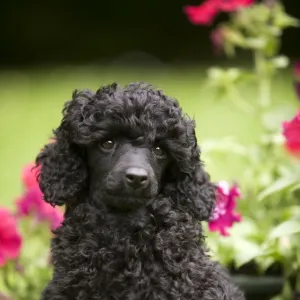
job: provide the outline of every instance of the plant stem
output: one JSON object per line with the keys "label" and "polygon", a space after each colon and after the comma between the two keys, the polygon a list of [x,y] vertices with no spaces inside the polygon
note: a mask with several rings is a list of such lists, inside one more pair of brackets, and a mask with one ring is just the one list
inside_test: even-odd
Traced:
{"label": "plant stem", "polygon": [[253,113],[254,111],[254,110],[253,106],[246,101],[235,87],[233,87],[228,89],[228,93],[231,99],[235,104],[237,106],[241,109],[247,113]]}
{"label": "plant stem", "polygon": [[257,76],[258,82],[259,104],[261,110],[264,111],[269,108],[269,107],[271,103],[271,79],[269,73],[268,75],[267,66],[267,60],[265,56],[262,52],[257,50],[258,51],[254,51],[255,72]]}
{"label": "plant stem", "polygon": [[10,281],[8,273],[9,273],[9,266],[7,263],[3,268],[3,281],[5,286],[8,291],[11,291],[12,290],[12,286]]}

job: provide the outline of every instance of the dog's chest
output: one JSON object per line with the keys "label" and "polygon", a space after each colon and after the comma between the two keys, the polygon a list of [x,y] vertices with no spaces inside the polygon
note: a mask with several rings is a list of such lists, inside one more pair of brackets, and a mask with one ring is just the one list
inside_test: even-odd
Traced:
{"label": "dog's chest", "polygon": [[[70,287],[79,293],[85,291],[89,296],[81,299],[101,299],[160,300],[171,299],[177,300],[194,299],[195,289],[200,293],[201,289],[197,287],[205,275],[200,269],[199,261],[203,261],[203,255],[194,241],[187,239],[180,230],[175,228],[158,231],[148,230],[131,234],[125,234],[126,230],[113,230],[109,228],[102,228],[93,232],[84,231],[76,241],[70,239],[62,248],[62,243],[66,236],[65,232],[62,239],[58,238],[53,246],[60,249],[62,253],[55,257],[56,266],[65,270],[65,275],[70,281]],[[54,252],[58,254],[57,248]]]}
{"label": "dog's chest", "polygon": [[132,241],[112,245],[100,248],[93,256],[90,261],[89,266],[89,271],[97,275],[88,283],[95,288],[95,293],[102,296],[102,292],[114,299],[129,299],[134,300],[149,299],[153,300],[158,299],[162,300],[167,299],[193,299],[191,289],[193,285],[193,279],[190,275],[192,270],[188,267],[188,259],[184,259],[175,249],[163,249],[159,250],[153,245],[154,241],[150,240],[142,244],[133,244]]}

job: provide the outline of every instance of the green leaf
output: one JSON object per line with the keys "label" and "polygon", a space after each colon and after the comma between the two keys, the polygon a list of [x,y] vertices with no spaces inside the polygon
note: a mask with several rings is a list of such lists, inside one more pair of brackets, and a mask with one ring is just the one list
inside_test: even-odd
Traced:
{"label": "green leaf", "polygon": [[270,37],[267,41],[267,42],[264,49],[265,53],[270,57],[275,55],[278,51],[280,46],[280,39],[277,37]]}
{"label": "green leaf", "polygon": [[[281,213],[282,219],[283,220],[285,220],[292,219],[300,217],[300,205],[297,205],[295,204],[282,209],[282,215]],[[300,187],[299,184],[298,187]]]}
{"label": "green leaf", "polygon": [[242,73],[240,69],[236,68],[232,68],[224,69],[216,67],[211,67],[207,72],[209,80],[215,85],[221,87],[226,88],[228,84],[232,84],[236,82],[242,77]]}
{"label": "green leaf", "polygon": [[254,259],[255,258],[261,255],[261,249],[259,245],[249,241],[245,239],[240,239],[236,240],[234,245],[235,251],[235,261],[236,265],[238,268]]}
{"label": "green leaf", "polygon": [[263,49],[265,48],[267,44],[267,40],[265,38],[259,37],[261,38],[247,38],[245,42],[246,43],[246,47],[250,47],[249,48],[258,50]]}
{"label": "green leaf", "polygon": [[273,229],[269,235],[269,238],[270,240],[275,239],[280,237],[298,233],[300,233],[300,221],[295,219],[291,219],[278,225],[278,226]]}
{"label": "green leaf", "polygon": [[278,131],[278,124],[280,124],[284,121],[290,118],[290,116],[294,114],[294,107],[285,105],[279,105],[263,114],[262,117],[263,126],[270,130],[270,131],[274,132]]}
{"label": "green leaf", "polygon": [[226,75],[229,80],[229,81],[233,82],[231,81],[235,81],[237,80],[241,77],[241,73],[240,69],[236,68],[228,68],[230,69],[226,70]]}
{"label": "green leaf", "polygon": [[224,138],[220,139],[211,139],[203,141],[202,145],[202,149],[203,153],[219,152],[224,153],[233,153],[244,157],[248,157],[249,155],[249,148],[246,147],[234,139],[232,138]]}
{"label": "green leaf", "polygon": [[231,235],[232,239],[247,239],[251,236],[252,237],[256,235],[261,232],[261,228],[258,226],[257,225],[255,221],[249,218],[245,217],[243,217],[243,221],[241,223],[237,224],[231,228]]}
{"label": "green leaf", "polygon": [[225,54],[229,57],[234,57],[236,53],[235,48],[235,47],[232,43],[225,41],[224,44],[224,50]]}
{"label": "green leaf", "polygon": [[276,15],[276,17],[274,21],[275,22],[275,26],[278,26],[280,28],[295,27],[299,27],[299,20],[295,18],[291,17],[285,13],[281,13],[281,14]]}
{"label": "green leaf", "polygon": [[[300,199],[300,183],[292,187],[291,192],[292,193],[293,193],[295,197]],[[299,208],[300,210],[300,205]]]}
{"label": "green leaf", "polygon": [[263,254],[261,256],[257,257],[256,262],[258,263],[259,269],[263,274],[269,267],[275,263],[276,263],[276,258],[271,255],[267,256]]}
{"label": "green leaf", "polygon": [[261,201],[270,196],[276,193],[282,192],[287,189],[291,187],[299,182],[299,178],[295,177],[287,178],[283,177],[276,181],[270,186],[261,192],[257,197],[258,201]]}
{"label": "green leaf", "polygon": [[207,72],[208,76],[208,78],[214,81],[216,80],[218,81],[222,79],[224,75],[224,70],[220,68],[216,67],[212,67],[210,68],[209,68]]}
{"label": "green leaf", "polygon": [[273,63],[276,68],[284,68],[288,67],[289,63],[289,59],[285,56],[283,55],[282,55],[275,57],[272,61]]}
{"label": "green leaf", "polygon": [[227,27],[225,32],[224,37],[226,41],[227,42],[233,45],[239,46],[242,47],[246,46],[245,40],[243,35],[237,30],[235,28],[231,28]]}

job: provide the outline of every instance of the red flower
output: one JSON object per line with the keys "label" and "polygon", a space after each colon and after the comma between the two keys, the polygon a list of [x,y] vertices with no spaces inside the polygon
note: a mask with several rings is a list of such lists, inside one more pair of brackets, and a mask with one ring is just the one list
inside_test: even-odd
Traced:
{"label": "red flower", "polygon": [[46,221],[50,223],[51,229],[55,229],[60,226],[63,220],[63,214],[61,210],[57,208],[53,207],[42,199],[43,195],[38,186],[35,186],[25,192],[25,194],[16,201],[17,211],[17,216],[22,217],[32,216],[36,218],[36,220],[40,222],[42,221]]}
{"label": "red flower", "polygon": [[218,7],[215,5],[214,1],[208,1],[210,0],[206,1],[202,4],[198,6],[186,6],[184,7],[184,11],[188,18],[191,23],[195,25],[210,25],[214,20],[214,19],[219,11]]}
{"label": "red flower", "polygon": [[216,0],[214,1],[220,10],[226,12],[233,12],[239,9],[252,5],[254,2],[254,0]]}
{"label": "red flower", "polygon": [[22,175],[23,181],[26,188],[25,193],[16,201],[17,211],[17,216],[24,217],[32,215],[39,221],[48,221],[52,229],[55,229],[60,226],[63,220],[63,213],[60,209],[52,207],[50,204],[46,203],[43,199],[43,195],[36,180],[36,176],[39,170],[33,169],[34,165],[32,164],[27,164],[23,170]]}
{"label": "red flower", "polygon": [[285,146],[288,152],[292,154],[292,155],[299,156],[300,154],[300,110],[296,115],[291,121],[287,121],[283,122],[282,127],[283,125],[283,134],[285,137]]}
{"label": "red flower", "polygon": [[210,25],[214,20],[218,13],[222,11],[225,12],[232,12],[245,7],[249,6],[253,4],[254,0],[205,0],[201,5],[197,6],[185,6],[184,11],[188,18],[191,23],[195,25]]}
{"label": "red flower", "polygon": [[4,265],[8,260],[12,259],[16,259],[20,254],[22,242],[22,238],[17,229],[17,223],[15,217],[7,210],[1,207],[0,212],[0,221],[1,219],[0,226],[0,267]]}
{"label": "red flower", "polygon": [[221,181],[218,185],[217,194],[217,201],[216,206],[211,219],[209,222],[209,230],[214,232],[217,231],[224,236],[228,236],[229,234],[228,229],[232,227],[235,222],[241,222],[241,215],[235,211],[236,207],[236,199],[241,197],[238,187],[235,185],[229,188],[229,184],[225,181]]}

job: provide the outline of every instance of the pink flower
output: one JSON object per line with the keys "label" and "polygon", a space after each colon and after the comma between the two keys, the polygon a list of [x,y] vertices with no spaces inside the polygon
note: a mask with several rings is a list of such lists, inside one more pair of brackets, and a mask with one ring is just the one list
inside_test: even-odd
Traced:
{"label": "pink flower", "polygon": [[62,211],[58,208],[52,206],[44,201],[43,200],[43,204],[40,210],[39,215],[41,219],[47,220],[50,224],[52,230],[54,230],[59,227],[60,227],[64,219],[64,215]]}
{"label": "pink flower", "polygon": [[17,209],[17,216],[22,217],[31,216],[35,217],[37,221],[48,221],[52,229],[55,229],[60,226],[63,220],[63,213],[60,209],[52,207],[50,204],[46,203],[43,199],[43,195],[39,187],[38,183],[36,179],[39,169],[35,169],[33,163],[26,165],[22,171],[22,179],[25,187],[25,191],[23,195],[17,199],[16,203]]}
{"label": "pink flower", "polygon": [[42,221],[46,221],[50,223],[51,229],[55,229],[60,226],[63,220],[63,213],[60,209],[53,207],[42,199],[43,195],[38,186],[33,186],[28,190],[16,201],[17,211],[17,216],[22,217],[32,216],[36,218],[36,220],[40,222]]}
{"label": "pink flower", "polygon": [[254,0],[214,0],[215,3],[221,11],[226,12],[233,12],[239,9],[244,8],[253,4],[254,2]]}
{"label": "pink flower", "polygon": [[282,126],[283,128],[283,134],[285,138],[285,147],[289,153],[295,156],[299,157],[300,155],[300,111],[298,111],[296,115],[291,121],[287,121],[283,122]]}
{"label": "pink flower", "polygon": [[236,185],[229,187],[229,185],[226,181],[222,181],[218,183],[217,195],[217,199],[216,206],[210,221],[209,222],[209,230],[214,232],[218,231],[221,235],[225,236],[229,235],[228,229],[232,227],[235,222],[241,222],[241,215],[235,211],[237,205],[236,200],[241,197],[239,189]]}
{"label": "pink flower", "polygon": [[19,257],[21,250],[22,242],[22,238],[18,231],[17,226],[17,222],[14,216],[6,209],[0,207],[0,218],[1,222],[0,223],[0,267],[5,265],[7,261],[11,259],[15,259]]}
{"label": "pink flower", "polygon": [[187,16],[190,22],[195,25],[210,25],[214,20],[214,19],[219,11],[217,6],[215,5],[214,1],[208,1],[210,0],[206,1],[202,4],[198,6],[185,6],[184,8],[184,12]]}
{"label": "pink flower", "polygon": [[219,12],[232,12],[245,7],[249,6],[253,4],[254,0],[207,0],[198,6],[184,6],[184,12],[187,16],[190,22],[195,25],[211,25],[215,18]]}

